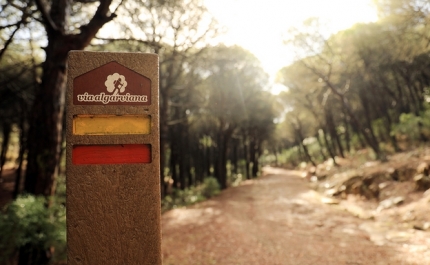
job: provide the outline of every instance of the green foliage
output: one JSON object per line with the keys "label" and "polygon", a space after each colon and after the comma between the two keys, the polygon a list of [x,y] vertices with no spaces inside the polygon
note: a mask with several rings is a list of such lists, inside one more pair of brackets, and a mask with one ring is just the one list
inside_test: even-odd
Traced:
{"label": "green foliage", "polygon": [[414,141],[418,140],[420,136],[419,123],[422,123],[422,118],[414,115],[415,114],[409,113],[402,113],[400,116],[400,120],[398,124],[394,125],[392,129],[391,134],[394,135],[399,138],[405,137],[409,140]]}
{"label": "green foliage", "polygon": [[312,137],[305,139],[304,145],[305,143],[307,147],[312,158],[315,159],[315,162],[320,162],[324,161],[324,159],[321,154],[320,147],[316,138],[315,137]]}
{"label": "green foliage", "polygon": [[172,194],[165,196],[162,201],[162,210],[163,212],[168,210],[190,205],[195,203],[200,202],[217,195],[220,191],[220,186],[215,177],[209,177],[204,180],[203,184],[196,186],[190,187],[183,190],[177,189],[173,190]]}
{"label": "green foliage", "polygon": [[58,204],[53,197],[53,205],[48,208],[46,206],[48,202],[44,197],[37,197],[28,195],[19,197],[14,201],[5,206],[0,217],[0,263],[7,262],[16,254],[20,247],[26,246],[30,246],[31,250],[39,250],[43,251],[47,250],[51,247],[55,248],[53,260],[64,260],[66,247],[66,215],[65,208],[62,204]]}
{"label": "green foliage", "polygon": [[[299,152],[299,147],[297,146],[284,150],[283,150],[278,159],[280,164],[283,165],[294,168],[295,167],[301,162],[301,160]],[[288,166],[287,164],[288,162]]]}
{"label": "green foliage", "polygon": [[376,136],[380,139],[382,139],[387,140],[384,133],[384,120],[381,118],[377,119],[372,122],[372,127]]}
{"label": "green foliage", "polygon": [[206,198],[210,198],[219,194],[220,190],[220,186],[216,178],[212,177],[209,177],[205,179],[202,186],[202,195]]}

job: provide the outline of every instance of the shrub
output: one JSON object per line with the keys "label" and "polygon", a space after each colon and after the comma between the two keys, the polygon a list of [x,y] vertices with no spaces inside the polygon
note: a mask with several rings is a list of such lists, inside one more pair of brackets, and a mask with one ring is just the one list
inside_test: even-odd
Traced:
{"label": "shrub", "polygon": [[53,206],[49,208],[46,207],[48,201],[43,197],[37,197],[28,195],[19,197],[14,201],[5,206],[0,217],[0,263],[5,264],[15,256],[20,248],[25,246],[27,250],[36,253],[49,250],[52,246],[56,251],[53,256],[53,260],[62,260],[66,258],[65,254],[66,246],[66,219],[65,208],[62,204],[58,204],[54,201]]}
{"label": "shrub", "polygon": [[172,209],[180,207],[187,206],[199,202],[203,201],[208,198],[212,197],[220,193],[220,186],[217,180],[213,177],[209,177],[204,180],[203,184],[194,187],[190,187],[183,190],[177,189],[173,190],[172,194],[166,196],[162,201],[162,212]]}
{"label": "shrub", "polygon": [[206,198],[210,198],[220,193],[220,186],[216,178],[212,177],[209,177],[205,179],[204,180],[201,194]]}
{"label": "shrub", "polygon": [[162,201],[162,210],[163,212],[168,210],[177,208],[190,205],[204,200],[206,198],[205,197],[201,195],[200,187],[191,187],[183,190],[178,189],[174,189],[172,193],[172,194],[165,196]]}
{"label": "shrub", "polygon": [[391,134],[396,136],[399,137],[403,136],[408,138],[409,140],[414,141],[418,140],[420,135],[419,126],[418,126],[422,119],[421,117],[418,117],[411,113],[404,113],[400,115],[400,120],[398,124],[394,125],[392,129]]}

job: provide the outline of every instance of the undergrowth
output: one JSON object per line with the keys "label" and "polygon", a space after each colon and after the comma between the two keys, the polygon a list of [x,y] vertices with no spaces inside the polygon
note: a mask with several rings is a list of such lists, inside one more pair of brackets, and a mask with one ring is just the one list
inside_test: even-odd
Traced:
{"label": "undergrowth", "polygon": [[26,247],[28,251],[50,251],[53,255],[51,260],[65,260],[66,256],[66,211],[63,203],[53,198],[50,199],[51,206],[47,208],[48,201],[43,197],[36,197],[32,195],[22,195],[10,203],[3,208],[0,215],[0,264],[8,264],[17,255],[20,248]]}
{"label": "undergrowth", "polygon": [[195,203],[200,202],[217,195],[220,191],[220,186],[215,177],[210,177],[206,178],[202,184],[194,187],[190,187],[183,190],[177,189],[173,189],[172,194],[166,195],[162,202],[162,212],[181,207],[190,205]]}

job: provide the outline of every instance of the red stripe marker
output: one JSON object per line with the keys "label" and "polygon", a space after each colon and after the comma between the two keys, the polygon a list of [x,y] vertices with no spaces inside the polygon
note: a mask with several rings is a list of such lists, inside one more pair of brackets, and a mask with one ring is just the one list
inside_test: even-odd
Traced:
{"label": "red stripe marker", "polygon": [[78,165],[103,164],[123,164],[146,163],[151,163],[151,146],[146,144],[125,144],[123,145],[79,145],[73,146],[72,156],[72,160],[73,164]]}

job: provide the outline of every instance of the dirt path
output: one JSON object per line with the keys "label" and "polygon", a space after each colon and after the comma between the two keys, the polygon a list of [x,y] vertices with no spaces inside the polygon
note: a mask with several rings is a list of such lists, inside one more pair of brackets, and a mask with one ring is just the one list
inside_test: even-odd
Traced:
{"label": "dirt path", "polygon": [[269,174],[256,180],[246,182],[239,187],[228,189],[215,198],[188,208],[169,211],[162,216],[163,244],[163,253],[164,265],[257,264],[295,264],[323,265],[346,264],[380,265],[393,264],[418,265],[429,264],[424,258],[429,253],[427,248],[415,251],[404,247],[408,242],[396,240],[377,245],[372,240],[367,228],[373,221],[359,219],[337,207],[323,204],[317,194],[308,188],[307,183],[292,171],[270,169]]}

